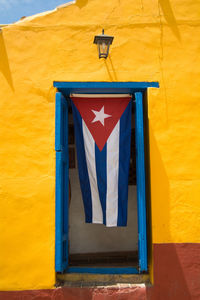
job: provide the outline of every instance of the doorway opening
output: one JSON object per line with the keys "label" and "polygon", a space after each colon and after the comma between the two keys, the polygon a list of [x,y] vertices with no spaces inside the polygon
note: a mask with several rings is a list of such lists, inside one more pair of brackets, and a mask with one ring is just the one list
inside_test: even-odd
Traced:
{"label": "doorway opening", "polygon": [[126,227],[106,227],[100,224],[91,224],[85,223],[84,210],[78,173],[77,152],[75,143],[73,118],[71,105],[69,101],[68,108],[68,124],[69,162],[69,177],[71,188],[71,200],[69,206],[69,266],[73,267],[86,267],[90,266],[101,267],[124,267],[131,266],[138,269],[138,236],[137,203],[136,170],[135,132],[135,110],[134,105],[132,105],[131,132],[131,150],[128,193],[128,222]]}

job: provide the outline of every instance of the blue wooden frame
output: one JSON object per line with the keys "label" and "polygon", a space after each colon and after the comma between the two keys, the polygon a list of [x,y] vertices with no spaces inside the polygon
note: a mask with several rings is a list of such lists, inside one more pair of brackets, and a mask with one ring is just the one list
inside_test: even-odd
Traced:
{"label": "blue wooden frame", "polygon": [[99,267],[70,267],[67,269],[67,273],[81,273],[98,274],[139,274],[139,270],[137,268],[129,267],[117,267],[113,268]]}
{"label": "blue wooden frame", "polygon": [[152,87],[153,88],[158,88],[160,83],[156,82],[61,82],[55,81],[53,84],[59,91],[63,93],[63,95],[67,96],[71,93],[88,93],[86,94],[95,93],[106,94],[110,93],[115,94],[123,93],[127,94],[128,93],[132,94],[138,91],[140,91],[138,92],[144,91],[148,88]]}
{"label": "blue wooden frame", "polygon": [[64,182],[68,182],[69,178],[68,169],[69,171],[68,146],[68,126],[66,126],[68,123],[68,104],[66,100],[60,92],[56,92],[56,109],[55,138],[56,162],[56,217],[55,246],[55,270],[58,272],[63,272],[67,268],[68,264],[68,200],[68,185],[64,184]]}
{"label": "blue wooden frame", "polygon": [[136,169],[137,191],[137,199],[138,221],[138,241],[139,263],[139,268],[140,272],[147,271],[148,266],[147,263],[147,234],[146,225],[147,227],[146,220],[146,195],[145,172],[145,162],[144,137],[143,104],[143,96],[142,92],[135,92],[135,131],[136,153]]}
{"label": "blue wooden frame", "polygon": [[[145,172],[144,134],[143,115],[143,92],[150,87],[158,88],[159,86],[158,82],[54,82],[54,86],[60,91],[56,95],[56,136],[55,140],[56,158],[56,246],[55,261],[56,271],[61,272],[65,271],[68,273],[84,273],[107,274],[136,274],[148,271],[147,252],[146,207]],[[66,215],[68,225],[68,204],[64,208],[65,212],[62,212],[62,205],[63,201],[62,196],[62,188],[61,168],[60,170],[61,163],[65,157],[65,162],[68,169],[68,145],[63,146],[61,141],[64,130],[66,130],[65,134],[68,134],[67,129],[62,128],[61,112],[62,106],[59,104],[62,102],[66,104],[63,95],[68,98],[71,93],[107,93],[105,94],[114,93],[129,93],[135,95],[135,128],[136,150],[136,165],[137,187],[138,227],[138,243],[139,269],[131,267],[104,268],[86,267],[68,267],[68,245],[66,249],[66,255],[67,261],[62,262],[63,253],[62,252],[63,239],[68,241],[68,231],[63,234],[62,230],[63,222],[63,213]],[[66,189],[67,195],[67,204],[68,202],[68,184]]]}

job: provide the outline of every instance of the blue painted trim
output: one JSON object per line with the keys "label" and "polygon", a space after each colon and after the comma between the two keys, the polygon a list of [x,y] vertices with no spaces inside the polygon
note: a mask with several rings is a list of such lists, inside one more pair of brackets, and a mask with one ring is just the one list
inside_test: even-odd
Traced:
{"label": "blue painted trim", "polygon": [[61,98],[62,94],[59,92],[57,92],[56,94],[56,98],[55,115],[55,149],[56,151],[60,151],[61,149],[61,132],[62,128],[61,123],[61,108],[62,110]]}
{"label": "blue painted trim", "polygon": [[136,268],[130,267],[122,268],[118,267],[114,268],[108,268],[104,267],[100,268],[96,267],[92,268],[94,267],[88,268],[90,267],[70,267],[67,269],[67,273],[82,273],[99,274],[139,274],[138,270]]}
{"label": "blue painted trim", "polygon": [[135,128],[136,150],[136,167],[137,189],[137,198],[138,220],[138,230],[139,238],[138,236],[139,264],[139,268],[140,272],[147,271],[148,266],[147,263],[147,244],[146,221],[146,200],[145,177],[145,166],[144,143],[144,137],[143,114],[143,97],[142,92],[136,92],[135,95]]}
{"label": "blue painted trim", "polygon": [[[159,82],[54,82],[54,86],[61,92],[56,94],[56,100],[62,102],[61,93],[68,96],[71,92],[82,93],[135,93],[136,99],[136,145],[137,155],[136,159],[137,167],[137,188],[138,210],[139,252],[139,268],[140,272],[146,271],[147,271],[147,249],[146,226],[145,176],[144,159],[144,144],[143,121],[142,92],[149,87],[159,88]],[[58,174],[61,173],[61,159],[59,153],[56,157],[56,271],[63,271],[67,266],[67,262],[62,262],[61,245],[61,239],[64,240],[68,239],[68,233],[62,236],[62,232],[59,223],[62,208],[60,206],[57,199],[60,197],[62,184],[61,179]],[[66,272],[75,273],[89,273],[112,274],[137,274],[139,271],[135,268],[90,268],[69,267]],[[68,160],[68,150],[63,149],[62,140],[62,120],[58,120],[61,115],[61,106],[56,107],[56,136],[55,145],[56,151],[66,151],[65,157],[66,163]],[[68,205],[67,207],[67,216],[68,214]]]}
{"label": "blue painted trim", "polygon": [[53,84],[53,86],[59,89],[59,88],[72,89],[87,89],[85,88],[94,89],[100,88],[102,89],[106,88],[121,89],[119,88],[125,89],[129,88],[130,89],[136,89],[134,88],[145,89],[151,87],[159,88],[159,83],[157,82],[64,82],[54,81]]}
{"label": "blue painted trim", "polygon": [[68,170],[69,166],[68,157],[68,111],[67,102],[61,93],[56,93],[56,109],[55,132],[55,137],[56,159],[56,189],[55,193],[56,199],[56,219],[55,242],[55,270],[58,272],[63,272],[67,268],[68,264],[68,218],[64,220],[64,215],[68,216]]}
{"label": "blue painted trim", "polygon": [[66,146],[66,138],[64,135],[63,121],[64,123],[65,121],[65,117],[67,118],[65,115],[64,117],[65,112],[67,109],[67,102],[63,96],[61,92],[57,92],[56,94],[56,98],[55,117],[55,149],[56,151],[60,151],[64,149]]}
{"label": "blue painted trim", "polygon": [[55,235],[56,233],[55,240],[55,267],[56,271],[58,271],[62,270],[62,230],[61,226],[62,210],[62,204],[61,197],[62,199],[61,193],[62,177],[61,179],[62,169],[62,165],[61,152],[56,152],[56,230]]}
{"label": "blue painted trim", "polygon": [[54,82],[54,87],[55,87],[66,96],[69,96],[71,92],[72,93],[81,93],[90,94],[94,93],[99,94],[123,94],[125,93],[132,94],[138,91],[144,91],[148,88],[151,87],[158,88],[160,83],[156,82]]}

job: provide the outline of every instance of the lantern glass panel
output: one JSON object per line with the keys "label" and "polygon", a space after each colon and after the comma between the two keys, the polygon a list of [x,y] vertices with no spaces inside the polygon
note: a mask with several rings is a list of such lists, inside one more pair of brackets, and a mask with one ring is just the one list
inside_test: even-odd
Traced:
{"label": "lantern glass panel", "polygon": [[105,42],[105,41],[103,41],[98,44],[99,52],[99,57],[102,58],[106,58],[108,55],[109,45],[110,44]]}

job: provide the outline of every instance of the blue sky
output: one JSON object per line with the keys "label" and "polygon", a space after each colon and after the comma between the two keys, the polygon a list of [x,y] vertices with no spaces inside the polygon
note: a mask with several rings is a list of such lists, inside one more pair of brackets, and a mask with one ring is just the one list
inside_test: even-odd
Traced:
{"label": "blue sky", "polygon": [[14,22],[18,20],[23,16],[28,16],[49,10],[53,9],[57,6],[67,2],[70,0],[0,0],[0,24],[6,24]]}

